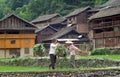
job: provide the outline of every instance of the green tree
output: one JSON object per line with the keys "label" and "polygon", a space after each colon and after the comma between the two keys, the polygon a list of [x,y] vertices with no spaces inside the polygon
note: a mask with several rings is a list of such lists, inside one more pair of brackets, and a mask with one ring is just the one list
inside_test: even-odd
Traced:
{"label": "green tree", "polygon": [[30,21],[35,18],[39,16],[40,15],[50,14],[55,13],[60,13],[62,15],[66,15],[74,10],[74,9],[83,7],[87,6],[91,6],[95,7],[94,6],[102,4],[106,2],[107,1],[109,0],[0,0],[0,18],[1,18],[5,15],[9,13],[14,12],[21,17],[26,19]]}

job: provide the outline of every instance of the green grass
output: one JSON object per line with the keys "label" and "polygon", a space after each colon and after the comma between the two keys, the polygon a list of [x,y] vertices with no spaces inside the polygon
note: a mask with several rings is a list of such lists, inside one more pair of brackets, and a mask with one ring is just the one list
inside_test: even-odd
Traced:
{"label": "green grass", "polygon": [[[53,71],[51,70],[47,67],[40,67],[26,66],[0,66],[0,72],[32,72],[47,71]],[[120,60],[120,56],[119,58],[120,55],[95,55],[97,56],[93,55],[95,56],[77,56],[76,59],[105,59],[116,60]],[[96,69],[100,69],[104,68],[102,69],[109,68],[115,68],[120,69],[120,67],[107,67],[105,66],[101,67],[103,66],[99,66],[94,68],[92,67],[85,67],[73,68],[75,69],[71,68],[64,68],[56,67],[56,71],[62,71],[77,70],[85,70]],[[3,61],[13,60],[15,59],[19,59],[21,58],[16,58],[12,59],[8,58],[1,58],[0,60]]]}
{"label": "green grass", "polygon": [[40,67],[32,67],[28,66],[30,67],[24,66],[0,66],[0,72],[21,72],[34,71],[42,71],[49,70],[43,67],[42,68]]}
{"label": "green grass", "polygon": [[[0,72],[34,72],[38,71],[36,72],[41,71],[52,71],[52,69],[50,69],[47,67],[31,67],[17,66],[0,66]],[[61,71],[74,70],[79,70],[80,68],[78,69],[79,68],[72,69],[74,68],[62,68],[56,67],[55,71],[56,70],[57,71]],[[82,67],[81,66],[81,70],[86,69]]]}
{"label": "green grass", "polygon": [[[47,68],[49,67],[32,67],[18,66],[0,66],[0,72],[39,72],[48,71],[52,71],[54,70]],[[99,68],[101,67],[96,68],[88,67],[90,68],[86,67],[72,68],[63,68],[55,67],[57,68],[53,71],[69,71],[73,70],[71,71],[82,70],[90,70],[103,69],[110,69],[115,67],[107,67]],[[120,69],[120,67],[116,67],[115,69]]]}
{"label": "green grass", "polygon": [[76,59],[105,59],[116,60],[120,60],[120,55],[95,55],[93,56],[77,56]]}

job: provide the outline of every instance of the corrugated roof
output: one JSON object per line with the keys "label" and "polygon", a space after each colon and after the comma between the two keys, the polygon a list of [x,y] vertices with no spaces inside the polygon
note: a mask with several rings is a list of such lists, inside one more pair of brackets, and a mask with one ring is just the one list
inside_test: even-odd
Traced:
{"label": "corrugated roof", "polygon": [[120,14],[120,7],[118,6],[119,7],[110,8],[102,10],[90,17],[89,18],[90,20],[98,18],[106,17]]}
{"label": "corrugated roof", "polygon": [[87,7],[83,7],[75,10],[66,16],[64,17],[70,17],[78,14],[86,10],[87,9],[92,8],[88,6]]}
{"label": "corrugated roof", "polygon": [[52,14],[40,16],[37,18],[33,20],[32,19],[32,23],[34,23],[44,21],[48,20],[56,16],[61,16],[57,13],[53,14]]}

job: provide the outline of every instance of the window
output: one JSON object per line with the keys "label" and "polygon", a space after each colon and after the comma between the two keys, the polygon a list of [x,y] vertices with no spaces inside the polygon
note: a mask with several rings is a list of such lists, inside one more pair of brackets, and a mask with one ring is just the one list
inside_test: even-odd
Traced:
{"label": "window", "polygon": [[120,37],[118,37],[118,41],[120,44]]}
{"label": "window", "polygon": [[98,39],[98,44],[103,44],[103,39]]}
{"label": "window", "polygon": [[11,40],[10,43],[12,44],[16,44],[16,40]]}
{"label": "window", "polygon": [[25,49],[24,53],[27,54],[29,54],[29,48],[25,48]]}
{"label": "window", "polygon": [[26,44],[29,44],[30,42],[29,38],[28,40],[27,38],[25,41]]}
{"label": "window", "polygon": [[19,34],[19,31],[8,31],[5,33],[10,34]]}
{"label": "window", "polygon": [[120,28],[118,27],[114,27],[114,30],[115,32],[119,31]]}
{"label": "window", "polygon": [[4,34],[5,33],[1,31],[0,34]]}

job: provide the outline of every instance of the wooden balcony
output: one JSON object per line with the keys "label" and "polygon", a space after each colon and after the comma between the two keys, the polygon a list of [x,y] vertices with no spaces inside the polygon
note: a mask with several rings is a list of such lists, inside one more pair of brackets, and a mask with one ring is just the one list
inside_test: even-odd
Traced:
{"label": "wooden balcony", "polygon": [[109,31],[111,32],[104,32],[104,37],[114,37],[114,31]]}
{"label": "wooden balcony", "polygon": [[103,38],[103,33],[95,33],[94,36],[94,38]]}
{"label": "wooden balcony", "polygon": [[120,26],[120,20],[116,20],[118,21],[113,21],[113,25],[116,26]]}
{"label": "wooden balcony", "polygon": [[35,38],[35,34],[0,34],[0,38]]}
{"label": "wooden balcony", "polygon": [[99,25],[101,24],[93,24],[93,29],[97,29],[102,28],[104,27]]}
{"label": "wooden balcony", "polygon": [[110,26],[112,26],[112,21],[108,22],[102,22],[100,25],[105,27]]}
{"label": "wooden balcony", "polygon": [[108,22],[102,22],[98,24],[92,24],[94,25],[93,28],[95,29],[107,27],[111,27],[112,25],[112,21]]}
{"label": "wooden balcony", "polygon": [[[98,38],[109,37],[120,36],[120,32],[116,32],[116,35],[114,31],[109,31],[111,32],[106,32],[98,33],[94,33],[94,38]],[[115,34],[115,35],[114,36],[114,34]]]}
{"label": "wooden balcony", "polygon": [[115,34],[115,36],[120,36],[120,31],[116,31]]}

